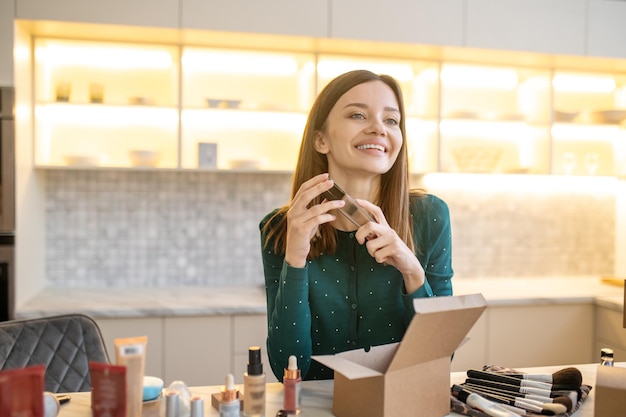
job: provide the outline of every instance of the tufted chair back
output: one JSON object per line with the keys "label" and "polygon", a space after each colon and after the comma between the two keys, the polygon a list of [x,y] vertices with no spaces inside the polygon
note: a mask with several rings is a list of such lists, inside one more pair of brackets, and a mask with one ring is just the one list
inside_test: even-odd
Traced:
{"label": "tufted chair back", "polygon": [[99,327],[92,318],[81,314],[80,313],[29,319],[22,319],[0,322],[0,369],[21,368],[34,365],[45,365],[45,390],[56,393],[87,391],[91,390],[89,367],[89,361],[110,363]]}

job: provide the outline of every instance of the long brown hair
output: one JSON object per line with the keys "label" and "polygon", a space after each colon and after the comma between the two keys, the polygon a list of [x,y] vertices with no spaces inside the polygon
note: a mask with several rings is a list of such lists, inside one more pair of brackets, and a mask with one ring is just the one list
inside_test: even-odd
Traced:
{"label": "long brown hair", "polygon": [[[412,223],[410,218],[409,201],[409,185],[408,152],[406,144],[405,113],[402,93],[399,85],[395,79],[387,75],[378,75],[366,70],[355,70],[340,75],[327,84],[317,97],[310,111],[303,134],[296,167],[293,178],[291,195],[292,199],[304,182],[317,175],[328,171],[327,155],[318,152],[315,148],[315,133],[324,129],[328,115],[339,98],[349,90],[362,83],[373,81],[381,81],[390,87],[396,96],[401,116],[400,125],[403,141],[398,157],[390,170],[382,175],[379,193],[375,202],[382,210],[388,223],[411,250],[415,250],[413,242]],[[264,246],[268,245],[270,241],[274,240],[273,252],[284,254],[286,250],[286,213],[289,208],[288,204],[279,209],[265,225],[263,231],[266,236]],[[314,259],[323,253],[330,254],[334,253],[336,248],[336,231],[330,224],[322,224],[319,228],[318,238],[312,241],[309,259]],[[317,197],[311,204],[319,204],[323,198]]]}

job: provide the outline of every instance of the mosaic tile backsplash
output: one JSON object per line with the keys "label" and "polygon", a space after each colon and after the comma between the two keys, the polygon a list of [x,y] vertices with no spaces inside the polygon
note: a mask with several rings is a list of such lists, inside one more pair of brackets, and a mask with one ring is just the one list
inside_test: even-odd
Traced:
{"label": "mosaic tile backsplash", "polygon": [[[291,174],[272,174],[213,172],[51,170],[46,173],[46,279],[49,284],[67,288],[93,287],[241,286],[263,285],[258,223],[267,212],[285,203],[289,197]],[[614,268],[615,252],[615,196],[609,191],[573,188],[556,194],[504,189],[478,192],[470,187],[427,188],[446,200],[451,210],[453,234],[453,264],[456,278],[592,275],[612,274]]]}

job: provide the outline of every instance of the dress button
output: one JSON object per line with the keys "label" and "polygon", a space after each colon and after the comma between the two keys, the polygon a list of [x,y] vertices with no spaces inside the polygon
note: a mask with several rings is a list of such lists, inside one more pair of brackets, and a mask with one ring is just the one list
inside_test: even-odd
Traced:
{"label": "dress button", "polygon": [[350,269],[353,273],[355,271],[355,267],[352,265],[351,264]]}
{"label": "dress button", "polygon": [[355,233],[350,233],[349,236],[352,240],[353,239],[355,235],[353,234]]}
{"label": "dress button", "polygon": [[357,308],[357,304],[356,303],[352,303],[351,305],[351,309],[355,310]]}

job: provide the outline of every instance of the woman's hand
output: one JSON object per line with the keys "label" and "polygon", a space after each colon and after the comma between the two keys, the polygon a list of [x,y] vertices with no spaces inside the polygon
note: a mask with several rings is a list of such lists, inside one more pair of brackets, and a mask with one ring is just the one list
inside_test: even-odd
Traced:
{"label": "woman's hand", "polygon": [[287,215],[286,253],[285,258],[288,265],[295,267],[304,267],[310,250],[311,239],[316,235],[319,225],[334,221],[336,216],[328,212],[343,206],[345,202],[341,200],[325,201],[319,204],[310,206],[313,199],[331,188],[334,184],[327,173],[316,176],[302,184],[292,200]]}
{"label": "woman's hand", "polygon": [[383,263],[394,266],[403,275],[406,292],[410,294],[422,286],[425,280],[425,274],[424,270],[416,256],[389,225],[381,209],[367,200],[357,199],[357,203],[366,209],[372,216],[376,222],[369,222],[358,229],[356,235],[357,241],[362,244],[365,243],[367,249],[371,256],[379,263]]}

